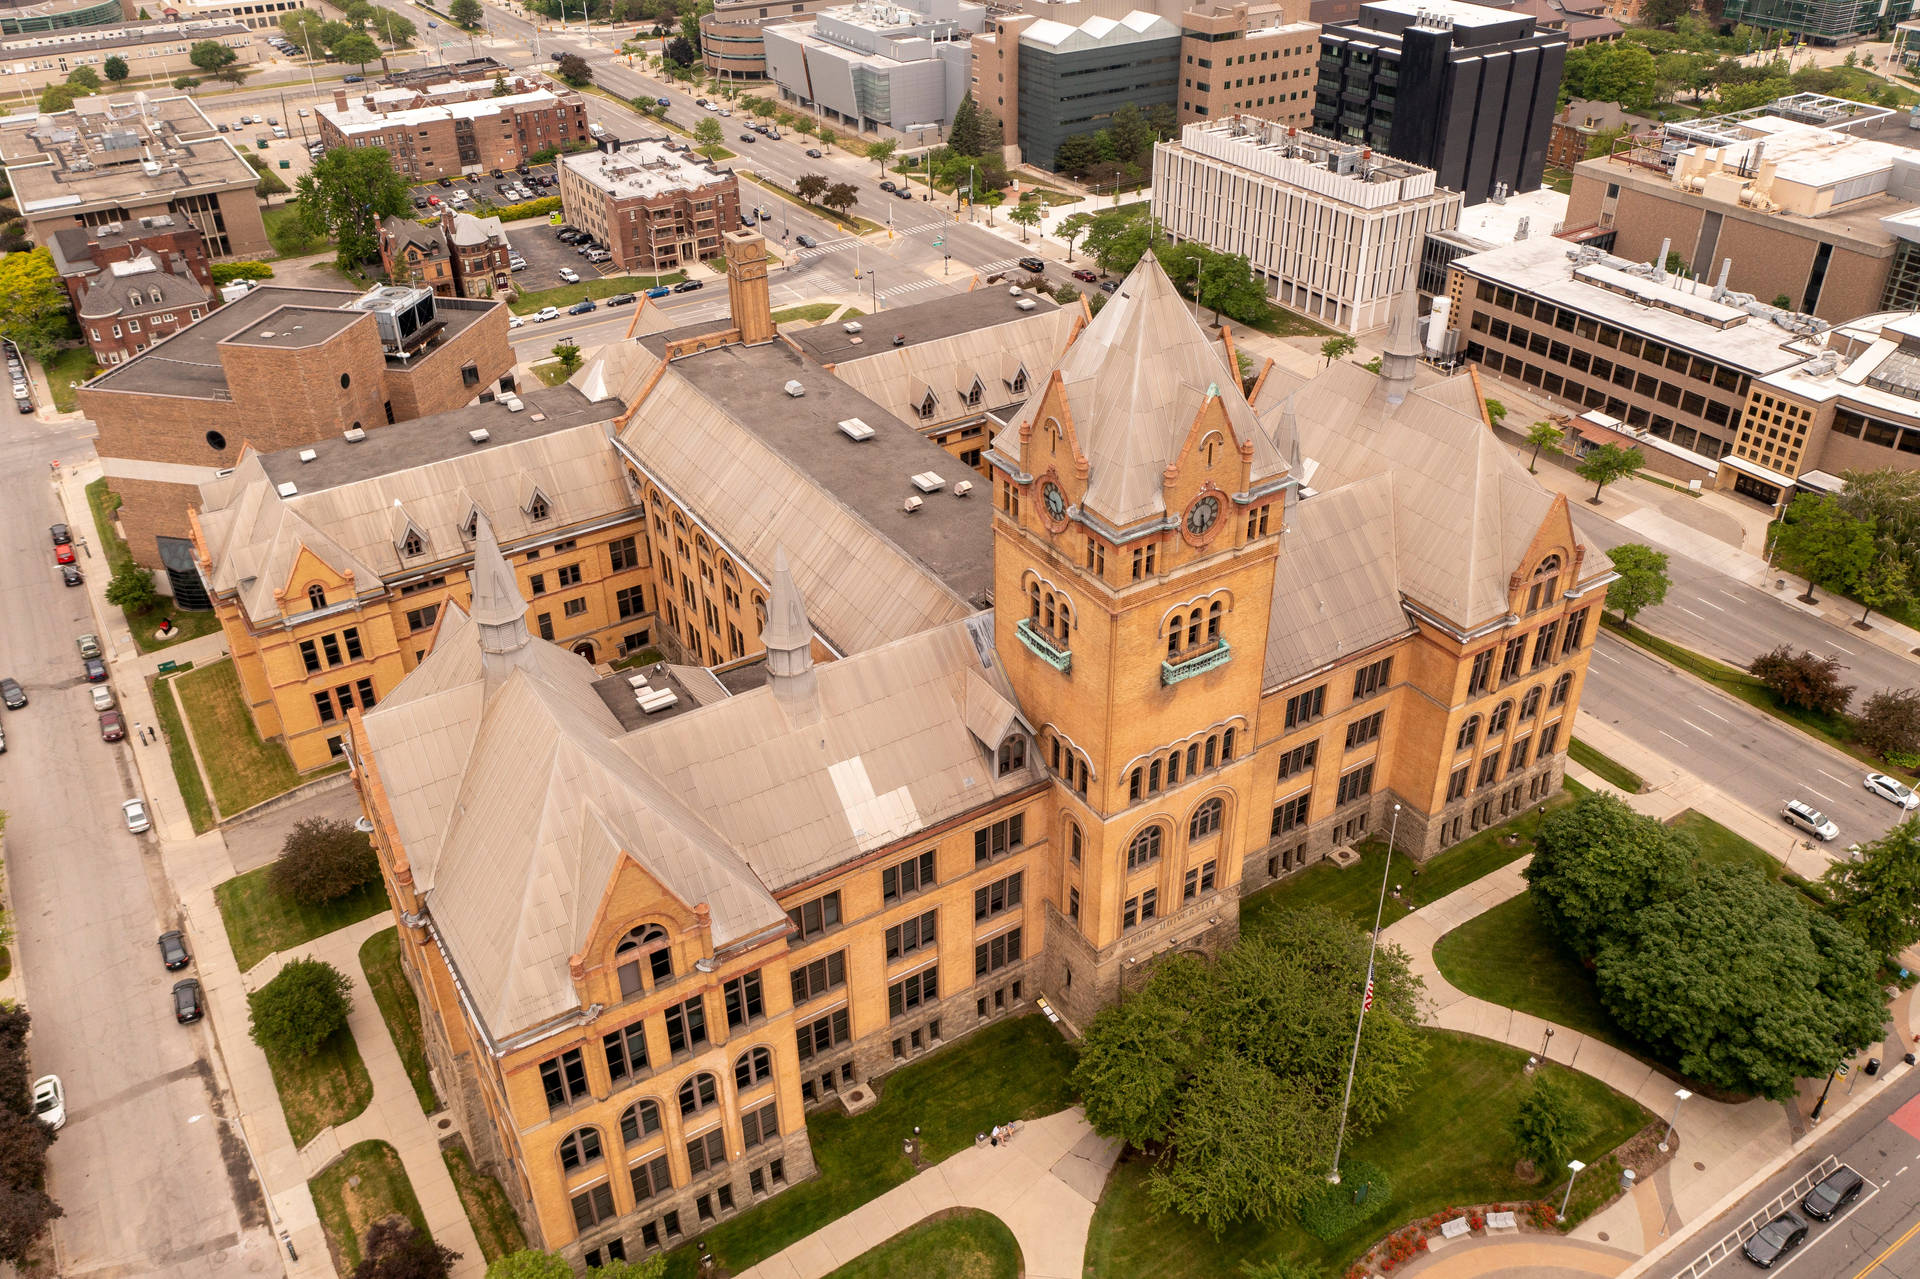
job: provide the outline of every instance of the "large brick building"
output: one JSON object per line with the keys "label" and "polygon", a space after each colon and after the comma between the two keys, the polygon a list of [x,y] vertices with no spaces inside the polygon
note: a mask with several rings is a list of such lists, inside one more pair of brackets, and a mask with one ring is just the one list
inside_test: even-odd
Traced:
{"label": "large brick building", "polygon": [[109,263],[104,273],[89,284],[76,312],[83,334],[100,365],[116,366],[200,320],[218,306],[220,297],[186,271],[172,269],[158,253],[148,250],[131,259]]}
{"label": "large brick building", "polygon": [[721,254],[723,235],[739,226],[740,203],[737,176],[667,142],[655,140],[625,141],[606,139],[598,150],[562,157],[557,168],[563,213],[569,223],[588,232],[609,249],[614,265],[628,271],[670,271]]}
{"label": "large brick building", "polygon": [[333,103],[317,108],[319,136],[327,146],[376,146],[388,150],[395,168],[413,181],[517,167],[539,153],[580,145],[590,141],[584,99],[572,91],[557,92],[517,78],[507,96],[493,97],[491,82],[475,80],[416,87],[374,88],[353,96],[344,87],[335,90]]}
{"label": "large brick building", "polygon": [[[311,629],[313,681],[350,687],[344,742],[400,925],[404,962],[424,1005],[429,1057],[471,1150],[502,1178],[534,1242],[588,1266],[671,1246],[812,1174],[806,1111],[1041,997],[1082,1023],[1173,950],[1209,950],[1236,936],[1241,893],[1382,834],[1423,857],[1557,789],[1610,565],[1487,427],[1470,377],[1422,382],[1409,290],[1377,374],[1347,362],[1304,379],[1268,364],[1243,396],[1231,334],[1203,331],[1150,254],[1000,423],[986,453],[993,483],[961,490],[940,447],[782,342],[769,318],[762,241],[729,235],[731,319],[638,336],[580,375],[619,405],[611,419],[438,458],[379,482],[422,499],[374,521],[368,494],[278,497],[300,464],[243,468],[208,491],[200,551],[223,609],[246,610],[276,590],[264,623]],[[603,592],[597,543],[610,486],[627,508],[618,570],[667,662],[604,676],[580,659],[565,600]],[[344,636],[365,566],[389,589],[416,582],[442,605],[413,642],[426,654],[366,711]]]}
{"label": "large brick building", "polygon": [[243,444],[266,450],[306,445],[354,430],[370,431],[468,404],[511,370],[514,360],[506,339],[506,310],[496,303],[414,296],[404,289],[368,293],[262,286],[79,387],[79,407],[98,428],[97,450],[110,486],[122,499],[120,518],[135,561],[151,569],[165,568],[183,605],[203,590],[190,558],[188,508],[198,500],[198,485],[237,463]]}
{"label": "large brick building", "polygon": [[1307,0],[1281,0],[1277,3],[1196,4],[1182,12],[1181,79],[1177,120],[1182,123],[1249,114],[1300,128],[1310,128],[1319,67],[1319,25],[1307,20]]}

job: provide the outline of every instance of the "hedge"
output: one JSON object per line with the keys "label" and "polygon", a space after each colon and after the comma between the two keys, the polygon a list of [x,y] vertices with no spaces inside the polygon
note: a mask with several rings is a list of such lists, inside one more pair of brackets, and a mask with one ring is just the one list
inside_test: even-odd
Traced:
{"label": "hedge", "polygon": [[[561,199],[557,196],[549,196],[518,204],[497,207],[481,202],[477,206],[505,222],[534,217],[545,217],[561,209]],[[418,219],[423,226],[435,226],[440,221],[437,211],[434,215]]]}
{"label": "hedge", "polygon": [[272,278],[274,274],[273,268],[267,263],[259,261],[236,261],[238,262],[216,263],[211,266],[211,279],[214,286],[219,287],[238,280],[254,280]]}

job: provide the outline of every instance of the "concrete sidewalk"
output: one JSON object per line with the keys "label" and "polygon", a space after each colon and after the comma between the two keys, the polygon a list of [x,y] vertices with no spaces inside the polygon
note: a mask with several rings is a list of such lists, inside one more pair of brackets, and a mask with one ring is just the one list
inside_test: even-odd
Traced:
{"label": "concrete sidewalk", "polygon": [[956,1208],[972,1208],[991,1213],[1007,1225],[1020,1245],[1025,1279],[1082,1279],[1086,1241],[1094,1208],[1119,1153],[1119,1143],[1094,1134],[1077,1107],[1025,1123],[1015,1140],[997,1147],[983,1144],[964,1150],[743,1272],[737,1279],[819,1279],[935,1213]]}

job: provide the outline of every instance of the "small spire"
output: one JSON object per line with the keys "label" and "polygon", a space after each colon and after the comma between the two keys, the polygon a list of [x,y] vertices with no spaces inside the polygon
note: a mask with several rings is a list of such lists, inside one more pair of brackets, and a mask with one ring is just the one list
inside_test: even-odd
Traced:
{"label": "small spire", "polygon": [[475,561],[469,577],[472,588],[470,615],[478,627],[484,674],[490,687],[503,679],[530,648],[531,639],[525,620],[527,608],[512,571],[503,557],[488,519],[483,513],[476,513]]}
{"label": "small spire", "polygon": [[813,629],[807,617],[803,597],[792,576],[783,545],[777,545],[766,620],[762,628],[761,639],[765,651],[769,683],[778,699],[792,709],[812,703],[815,687],[812,652]]}
{"label": "small spire", "polygon": [[1415,288],[1410,284],[1395,299],[1388,326],[1385,347],[1382,354],[1380,375],[1388,404],[1398,405],[1412,388],[1421,353],[1418,323],[1418,297]]}

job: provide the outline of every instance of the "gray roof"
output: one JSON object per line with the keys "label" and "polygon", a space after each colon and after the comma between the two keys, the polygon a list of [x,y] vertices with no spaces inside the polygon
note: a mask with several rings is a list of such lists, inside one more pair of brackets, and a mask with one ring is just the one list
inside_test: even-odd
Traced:
{"label": "gray roof", "polygon": [[444,256],[447,251],[446,244],[437,224],[431,227],[424,225],[412,218],[390,215],[383,218],[381,222],[382,233],[403,244],[411,244],[421,249],[428,257]]}
{"label": "gray roof", "polygon": [[[807,327],[782,327],[782,331],[814,361],[837,366],[900,349],[909,349],[945,338],[1039,318],[1062,309],[1046,294],[1023,291],[1020,295],[1037,303],[1027,312],[1015,307],[1016,298],[1001,286],[988,286],[860,318],[861,332],[851,334],[844,332],[844,322],[823,323]],[[906,340],[898,349],[893,344],[897,336]]]}
{"label": "gray roof", "polygon": [[167,270],[159,255],[148,250],[127,262],[113,263],[89,282],[78,312],[81,319],[106,319],[123,315],[141,315],[158,310],[183,310],[209,304],[209,295],[197,279]]}
{"label": "gray roof", "polygon": [[1402,603],[1395,545],[1395,477],[1381,473],[1290,506],[1277,563],[1262,687],[1278,686],[1413,630]]}

